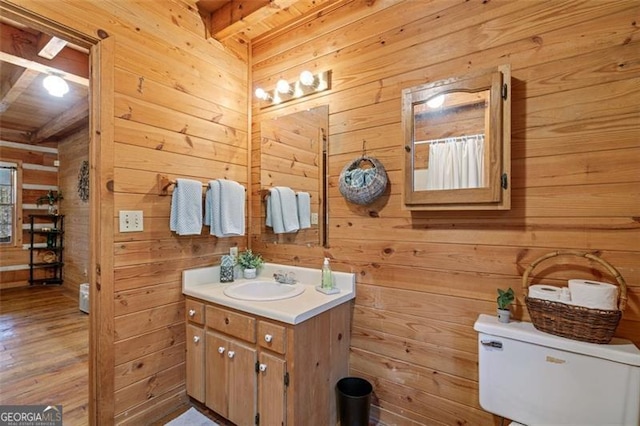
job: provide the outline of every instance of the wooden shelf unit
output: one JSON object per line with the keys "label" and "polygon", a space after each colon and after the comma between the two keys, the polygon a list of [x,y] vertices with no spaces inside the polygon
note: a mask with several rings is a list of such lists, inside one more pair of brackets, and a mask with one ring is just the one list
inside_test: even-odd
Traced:
{"label": "wooden shelf unit", "polygon": [[[64,244],[64,215],[41,214],[29,216],[29,265],[29,285],[61,285],[63,282],[63,268],[64,264],[63,260]],[[47,269],[50,276],[36,278],[35,270]],[[46,246],[40,246],[41,242],[37,236],[44,236]],[[51,227],[36,228],[36,225],[43,224],[51,225]],[[43,259],[39,259],[42,255]]]}

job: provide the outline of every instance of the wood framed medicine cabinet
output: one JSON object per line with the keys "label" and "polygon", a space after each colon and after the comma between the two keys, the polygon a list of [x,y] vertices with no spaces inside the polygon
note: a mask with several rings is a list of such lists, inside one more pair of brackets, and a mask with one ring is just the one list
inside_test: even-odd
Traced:
{"label": "wood framed medicine cabinet", "polygon": [[511,129],[510,120],[511,100],[510,65],[504,65],[493,69],[404,89],[402,94],[405,160],[403,201],[405,209],[414,210],[504,210],[510,208],[510,139]]}

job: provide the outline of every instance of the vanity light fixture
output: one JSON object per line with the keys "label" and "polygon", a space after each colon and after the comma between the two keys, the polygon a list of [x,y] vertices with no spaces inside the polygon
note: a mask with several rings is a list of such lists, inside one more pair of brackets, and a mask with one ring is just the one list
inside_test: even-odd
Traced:
{"label": "vanity light fixture", "polygon": [[310,71],[303,71],[300,75],[298,80],[293,83],[291,83],[285,79],[281,79],[277,81],[275,89],[271,91],[267,91],[259,87],[254,92],[256,97],[261,100],[260,107],[263,108],[303,97],[330,89],[330,83],[331,71],[325,71],[315,74]]}
{"label": "vanity light fixture", "polygon": [[43,85],[50,95],[57,97],[62,97],[69,92],[69,87],[67,83],[63,78],[55,74],[51,74],[43,79]]}

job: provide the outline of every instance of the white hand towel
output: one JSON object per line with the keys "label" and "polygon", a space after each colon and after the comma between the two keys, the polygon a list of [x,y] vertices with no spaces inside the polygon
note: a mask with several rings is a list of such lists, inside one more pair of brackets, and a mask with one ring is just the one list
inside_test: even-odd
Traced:
{"label": "white hand towel", "polygon": [[236,182],[229,180],[222,179],[218,181],[220,188],[220,226],[223,236],[241,235],[245,235],[245,187]]}
{"label": "white hand towel", "polygon": [[172,195],[170,217],[170,230],[175,232],[179,235],[200,235],[202,227],[202,184],[198,181],[187,179],[176,179],[176,185]]}
{"label": "white hand towel", "polygon": [[267,210],[266,225],[272,227],[275,234],[285,233],[284,226],[282,215],[282,210],[280,196],[280,192],[275,188],[270,189],[270,194],[267,199]]}
{"label": "white hand towel", "polygon": [[[204,219],[203,221],[205,226],[210,226],[212,222],[211,221],[213,213],[212,193],[212,189],[215,184],[216,180],[210,180],[208,184],[205,196],[205,208]],[[209,233],[213,236],[213,231]]]}
{"label": "white hand towel", "polygon": [[306,192],[297,192],[297,204],[299,224],[299,229],[306,229],[311,227],[311,207],[310,194]]}
{"label": "white hand towel", "polygon": [[[272,198],[271,194],[272,192],[270,190],[270,194],[266,196],[266,218],[265,225],[269,227],[273,227],[272,208]],[[279,196],[278,194],[278,198],[279,200]]]}
{"label": "white hand towel", "polygon": [[280,195],[280,205],[282,212],[282,220],[285,233],[295,232],[300,229],[297,208],[297,202],[295,193],[290,187],[276,187],[276,188]]}
{"label": "white hand towel", "polygon": [[209,187],[205,199],[205,215],[204,224],[210,226],[210,234],[220,238],[233,236],[244,235],[245,231],[245,188],[237,182],[228,180],[221,179],[209,182]]}
{"label": "white hand towel", "polygon": [[296,196],[292,189],[287,187],[275,187],[270,190],[270,195],[267,201],[267,217],[266,222],[267,226],[271,226],[275,234],[296,232],[300,229],[298,216],[298,212]]}

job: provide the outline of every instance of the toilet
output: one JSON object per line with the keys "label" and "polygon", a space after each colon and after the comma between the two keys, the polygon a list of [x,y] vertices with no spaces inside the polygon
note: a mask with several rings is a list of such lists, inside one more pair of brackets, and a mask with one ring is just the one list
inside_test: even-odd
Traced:
{"label": "toilet", "polygon": [[479,359],[479,397],[481,407],[485,410],[513,421],[512,425],[577,425],[584,426],[621,425],[640,426],[640,351],[631,341],[614,338],[609,344],[601,345],[577,341],[556,336],[536,330],[532,323],[520,322],[500,323],[495,316],[480,314],[473,327],[478,333]]}

